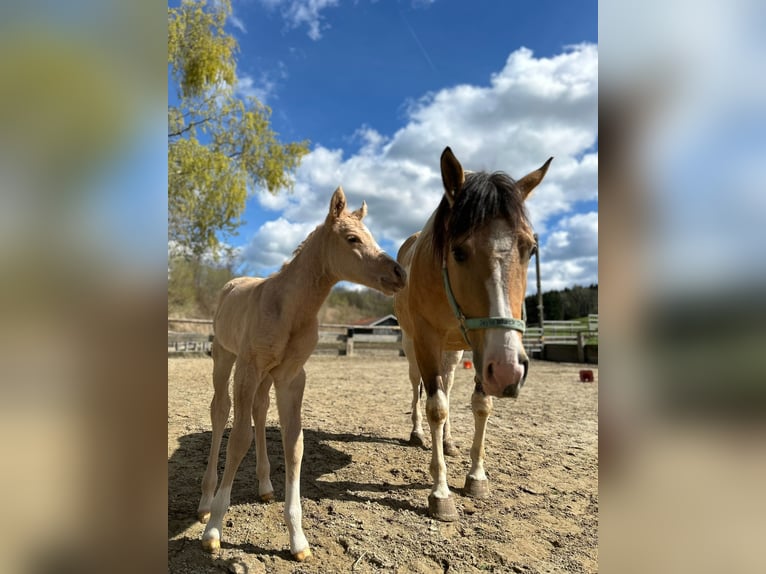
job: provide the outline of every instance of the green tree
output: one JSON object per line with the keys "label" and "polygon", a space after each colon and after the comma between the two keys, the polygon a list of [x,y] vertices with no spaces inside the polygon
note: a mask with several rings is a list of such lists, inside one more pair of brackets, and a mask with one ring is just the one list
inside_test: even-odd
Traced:
{"label": "green tree", "polygon": [[218,253],[219,233],[233,235],[239,225],[249,191],[258,185],[273,193],[293,186],[292,173],[308,150],[308,142],[281,143],[270,126],[271,109],[252,97],[241,97],[236,93],[237,80],[235,55],[238,49],[237,40],[224,29],[231,12],[231,0],[183,0],[180,6],[168,9],[168,64],[177,102],[168,106],[168,216],[169,240],[174,252],[199,261],[204,253]]}

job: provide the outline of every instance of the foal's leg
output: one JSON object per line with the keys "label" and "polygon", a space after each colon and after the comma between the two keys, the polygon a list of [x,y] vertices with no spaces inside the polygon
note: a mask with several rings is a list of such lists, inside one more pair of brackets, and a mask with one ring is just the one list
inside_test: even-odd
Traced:
{"label": "foal's leg", "polygon": [[409,377],[412,389],[411,417],[412,423],[412,430],[410,435],[409,444],[413,446],[424,447],[424,434],[422,426],[422,415],[420,405],[421,378],[415,355],[413,343],[411,338],[404,332],[402,334],[402,345],[409,364]]}
{"label": "foal's leg", "polygon": [[281,425],[286,471],[284,516],[288,527],[291,553],[298,561],[302,561],[311,556],[309,545],[302,529],[302,513],[300,497],[300,475],[303,452],[303,436],[301,420],[301,409],[306,377],[303,368],[292,381],[277,381],[275,386],[277,403]]}
{"label": "foal's leg", "polygon": [[488,480],[484,468],[484,460],[485,456],[484,443],[487,421],[493,406],[493,399],[481,392],[475,390],[472,396],[471,403],[475,424],[474,438],[470,453],[472,463],[471,468],[466,478],[464,489],[465,495],[481,498],[489,496]]}
{"label": "foal's leg", "polygon": [[265,430],[265,423],[270,401],[270,397],[269,393],[273,380],[271,376],[267,376],[261,383],[256,391],[253,409],[253,417],[255,425],[256,460],[256,473],[258,481],[258,490],[260,499],[265,502],[273,500],[274,496],[274,490],[270,478],[270,465],[268,457]]}
{"label": "foal's leg", "polygon": [[[443,379],[446,384],[446,394],[448,405],[450,402],[451,392],[454,381],[455,370],[463,355],[463,351],[455,351],[453,352],[447,352],[443,353]],[[455,456],[460,453],[452,438],[449,413],[445,421],[444,430],[443,446],[444,454],[448,456]]]}
{"label": "foal's leg", "polygon": [[210,509],[218,478],[217,469],[222,438],[231,408],[231,402],[229,394],[229,379],[236,355],[224,349],[214,339],[212,347],[214,396],[211,402],[210,409],[212,428],[212,440],[207,465],[202,482],[202,493],[198,509],[198,518],[202,523],[206,523],[210,516]]}
{"label": "foal's leg", "polygon": [[253,435],[251,420],[253,401],[260,378],[254,365],[241,361],[237,361],[234,379],[234,421],[227,445],[226,460],[221,484],[213,500],[210,518],[203,533],[202,544],[204,549],[212,552],[220,548],[220,543],[223,519],[230,504],[231,489],[235,475],[240,464],[251,444]]}

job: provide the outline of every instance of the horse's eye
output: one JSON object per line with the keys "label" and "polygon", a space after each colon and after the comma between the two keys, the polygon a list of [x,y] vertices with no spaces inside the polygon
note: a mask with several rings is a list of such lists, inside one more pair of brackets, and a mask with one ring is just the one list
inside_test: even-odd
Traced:
{"label": "horse's eye", "polygon": [[452,250],[453,256],[456,262],[461,263],[466,261],[468,257],[467,253],[463,248],[457,247]]}
{"label": "horse's eye", "polygon": [[350,235],[346,238],[348,242],[353,244],[356,243],[360,243],[361,241],[359,237],[354,235]]}

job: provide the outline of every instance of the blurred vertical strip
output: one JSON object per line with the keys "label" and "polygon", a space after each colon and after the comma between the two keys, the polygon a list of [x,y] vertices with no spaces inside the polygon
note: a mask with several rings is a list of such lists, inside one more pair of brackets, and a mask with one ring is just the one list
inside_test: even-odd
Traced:
{"label": "blurred vertical strip", "polygon": [[166,207],[167,5],[149,1],[85,0],[70,2],[30,1],[0,3],[0,397],[0,498],[6,529],[0,540],[0,572],[27,573],[68,572],[150,572],[166,569],[166,359],[160,343],[166,315]]}
{"label": "blurred vertical strip", "polygon": [[759,547],[766,534],[766,423],[766,202],[766,4],[755,0],[715,1],[652,0],[636,3],[603,0],[599,3],[600,173],[599,181],[601,381],[600,429],[600,573],[765,572],[766,558]]}

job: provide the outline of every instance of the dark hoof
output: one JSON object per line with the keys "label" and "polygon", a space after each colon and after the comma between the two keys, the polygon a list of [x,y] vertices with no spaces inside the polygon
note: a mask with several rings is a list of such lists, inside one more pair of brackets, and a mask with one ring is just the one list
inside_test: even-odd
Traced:
{"label": "dark hoof", "polygon": [[453,457],[460,454],[458,449],[454,442],[443,442],[443,451],[444,455]]}
{"label": "dark hoof", "polygon": [[464,495],[475,498],[485,498],[489,497],[490,493],[488,485],[488,480],[476,480],[467,475],[464,487]]}
{"label": "dark hoof", "polygon": [[420,447],[425,448],[424,437],[422,434],[419,434],[412,432],[410,436],[409,443],[410,446]]}
{"label": "dark hoof", "polygon": [[428,514],[433,518],[445,522],[452,522],[458,520],[458,514],[452,497],[446,498],[435,498],[432,493],[428,498]]}

